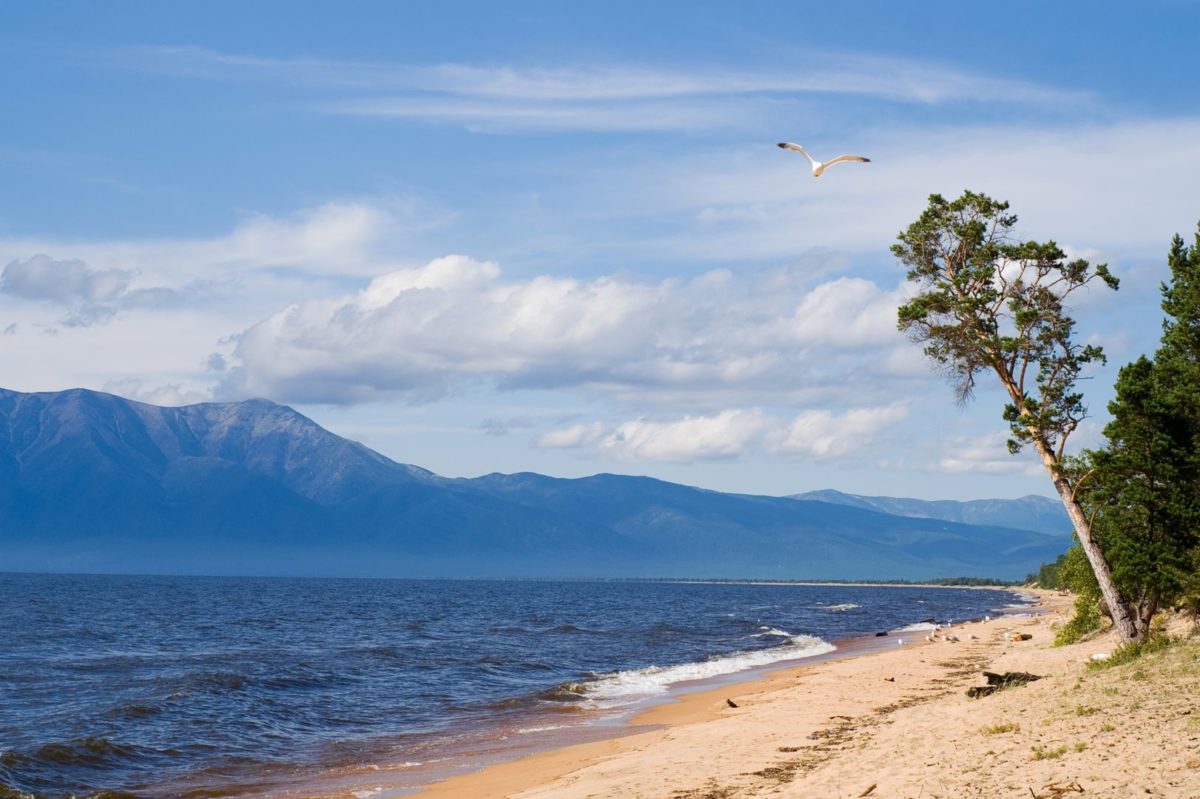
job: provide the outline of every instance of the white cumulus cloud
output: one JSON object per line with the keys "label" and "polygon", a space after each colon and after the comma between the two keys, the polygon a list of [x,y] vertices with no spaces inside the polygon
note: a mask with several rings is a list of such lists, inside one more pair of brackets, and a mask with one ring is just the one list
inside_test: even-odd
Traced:
{"label": "white cumulus cloud", "polygon": [[797,416],[771,443],[771,449],[781,454],[803,455],[819,459],[841,456],[866,447],[877,435],[903,420],[908,414],[908,408],[900,403],[889,406],[851,409],[841,413],[822,409],[806,411]]}
{"label": "white cumulus cloud", "polygon": [[685,462],[696,460],[731,458],[743,454],[762,436],[769,422],[760,411],[736,409],[722,411],[714,416],[690,416],[674,422],[632,421],[620,424],[603,440],[602,447],[605,451],[620,457],[637,460]]}
{"label": "white cumulus cloud", "polygon": [[880,436],[907,416],[908,410],[903,404],[886,406],[853,408],[839,412],[820,409],[807,410],[791,418],[765,412],[761,409],[725,409],[714,414],[686,416],[671,420],[636,419],[606,426],[602,423],[578,424],[548,432],[538,437],[536,446],[544,448],[583,447],[593,445],[602,453],[626,460],[677,462],[730,459],[750,454],[765,454],[819,460],[840,458],[868,449]]}
{"label": "white cumulus cloud", "polygon": [[505,281],[497,264],[455,255],[436,259],[421,268],[398,270],[377,278],[354,295],[296,303],[251,326],[238,336],[223,388],[233,396],[260,395],[301,402],[349,403],[398,394],[421,400],[482,382],[502,388],[567,388],[613,395],[690,390],[695,405],[723,389],[769,392],[804,392],[829,383],[829,374],[852,369],[855,355],[885,359],[891,348],[905,345],[894,329],[895,308],[902,295],[864,280],[836,279],[812,287],[799,271],[771,270],[737,276],[721,270],[693,279],[669,279],[653,282],[618,275],[584,279],[544,275]]}
{"label": "white cumulus cloud", "polygon": [[941,456],[932,466],[931,470],[953,474],[971,474],[994,475],[1017,474],[1036,476],[1044,474],[1042,467],[1026,451],[1014,456],[1008,452],[1006,442],[1008,438],[1007,433],[999,431],[979,436],[956,436],[944,442]]}
{"label": "white cumulus cloud", "polygon": [[535,447],[546,449],[562,449],[583,447],[597,441],[604,433],[604,425],[600,421],[591,423],[577,423],[565,428],[548,431],[538,436],[535,441]]}

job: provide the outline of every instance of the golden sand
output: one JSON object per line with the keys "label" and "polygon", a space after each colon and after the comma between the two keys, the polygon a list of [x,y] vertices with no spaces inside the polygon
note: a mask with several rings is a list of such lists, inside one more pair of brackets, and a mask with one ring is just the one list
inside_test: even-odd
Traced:
{"label": "golden sand", "polygon": [[[424,799],[740,799],[754,797],[879,797],[913,799],[977,797],[1061,798],[1200,797],[1200,649],[1190,643],[1145,661],[1100,671],[1085,668],[1090,655],[1115,648],[1110,636],[1067,647],[1052,648],[1052,627],[1068,612],[1070,598],[1043,593],[1044,617],[1002,618],[955,627],[959,642],[924,642],[924,633],[907,636],[905,645],[874,654],[832,660],[779,671],[757,681],[689,695],[643,714],[634,723],[663,726],[627,737],[563,748],[449,779],[419,794]],[[978,699],[967,699],[966,688],[984,684],[983,671],[1032,671],[1045,679]],[[1030,633],[1029,641],[1011,642],[1012,632]]]}

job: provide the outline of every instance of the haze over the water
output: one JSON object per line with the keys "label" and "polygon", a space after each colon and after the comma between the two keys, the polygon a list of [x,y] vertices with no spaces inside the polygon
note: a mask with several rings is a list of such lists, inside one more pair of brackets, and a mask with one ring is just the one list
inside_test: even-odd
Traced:
{"label": "haze over the water", "polygon": [[[337,10],[305,3],[102,5],[80,2],[5,7],[0,31],[0,85],[6,104],[0,173],[8,200],[0,217],[0,386],[24,392],[83,386],[163,405],[266,396],[397,459],[452,476],[527,470],[568,477],[612,470],[726,490],[781,494],[828,487],[866,494],[957,498],[1045,493],[1049,488],[1030,456],[1008,457],[999,398],[987,388],[964,410],[894,327],[904,276],[886,248],[934,192],[956,197],[966,187],[1011,201],[1026,236],[1055,239],[1072,253],[1109,263],[1123,287],[1084,296],[1075,312],[1084,339],[1104,345],[1111,361],[1085,388],[1095,417],[1077,443],[1094,444],[1116,368],[1154,346],[1159,332],[1158,287],[1171,234],[1193,231],[1200,172],[1200,101],[1192,43],[1200,12],[1194,3],[1157,3],[1152,14],[1086,3],[992,6],[869,3],[808,8],[761,2],[753,10],[696,2],[565,4],[357,3]],[[818,154],[868,153],[871,164],[840,167],[814,182],[803,159],[779,152],[776,141],[799,141]]]}

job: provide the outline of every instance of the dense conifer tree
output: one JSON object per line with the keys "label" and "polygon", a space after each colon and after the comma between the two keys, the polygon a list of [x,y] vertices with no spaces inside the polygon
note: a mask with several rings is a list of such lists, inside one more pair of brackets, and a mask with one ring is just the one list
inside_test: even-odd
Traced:
{"label": "dense conifer tree", "polygon": [[1095,532],[1112,565],[1114,577],[1122,593],[1136,604],[1138,631],[1144,635],[1158,606],[1196,589],[1197,549],[1200,530],[1200,234],[1190,248],[1176,235],[1168,257],[1172,281],[1162,286],[1164,319],[1162,342],[1152,361],[1144,356],[1122,368],[1116,386],[1116,396],[1109,406],[1112,419],[1105,429],[1106,448],[1084,454],[1077,469],[1083,503],[1093,518]]}

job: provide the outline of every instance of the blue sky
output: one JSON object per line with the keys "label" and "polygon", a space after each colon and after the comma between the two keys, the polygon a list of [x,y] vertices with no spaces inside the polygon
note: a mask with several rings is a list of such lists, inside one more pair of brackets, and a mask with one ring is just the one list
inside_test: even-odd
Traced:
{"label": "blue sky", "polygon": [[[999,397],[986,389],[964,410],[893,327],[904,275],[886,249],[933,191],[954,196],[967,187],[1010,200],[1028,237],[1056,239],[1072,253],[1110,263],[1123,282],[1120,293],[1090,292],[1076,308],[1082,336],[1105,345],[1112,363],[1085,386],[1096,418],[1078,438],[1095,444],[1115,367],[1154,346],[1158,330],[1157,287],[1171,234],[1190,235],[1200,214],[1200,90],[1192,43],[1200,6],[1191,2],[1121,4],[973,4],[619,3],[47,3],[0,6],[0,91],[7,109],[0,131],[0,383],[16,390],[53,390],[79,385],[164,404],[261,396],[294,405],[328,428],[446,475],[529,470],[569,477],[603,471],[651,475],[722,490],[780,494],[829,486],[855,492],[957,498],[1049,492],[1033,461],[1005,454]],[[874,159],[811,179],[801,158],[773,145],[798,140],[819,156],[860,151]]]}

